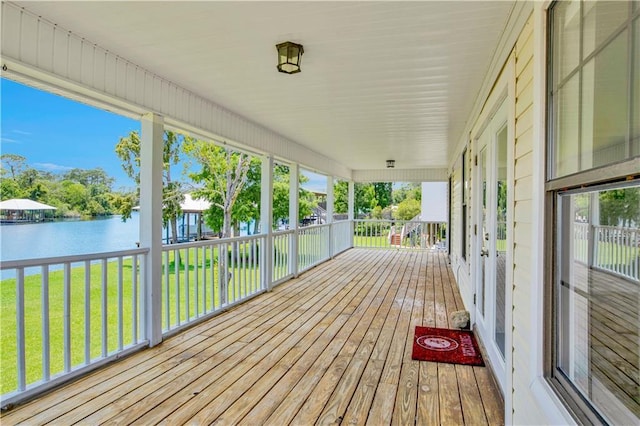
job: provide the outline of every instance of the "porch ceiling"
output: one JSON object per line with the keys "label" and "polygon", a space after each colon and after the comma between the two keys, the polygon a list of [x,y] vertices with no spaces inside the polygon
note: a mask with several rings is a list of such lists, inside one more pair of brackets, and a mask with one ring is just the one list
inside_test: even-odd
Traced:
{"label": "porch ceiling", "polygon": [[[445,2],[44,2],[30,2],[16,4],[140,66],[338,162],[353,170],[384,169],[386,159],[395,159],[398,169],[443,168],[448,165],[449,148],[459,140],[515,1]],[[305,51],[300,75],[286,75],[277,72],[275,44],[288,40],[303,43]]]}

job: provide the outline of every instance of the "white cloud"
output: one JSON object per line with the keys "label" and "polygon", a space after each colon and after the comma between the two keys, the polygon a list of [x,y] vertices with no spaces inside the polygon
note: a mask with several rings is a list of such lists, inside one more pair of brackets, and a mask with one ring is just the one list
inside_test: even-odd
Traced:
{"label": "white cloud", "polygon": [[0,140],[4,143],[21,143],[21,141],[9,138],[3,137]]}
{"label": "white cloud", "polygon": [[74,169],[72,168],[74,167],[70,167],[56,164],[52,163],[34,163],[34,166],[38,168],[50,171],[66,171]]}

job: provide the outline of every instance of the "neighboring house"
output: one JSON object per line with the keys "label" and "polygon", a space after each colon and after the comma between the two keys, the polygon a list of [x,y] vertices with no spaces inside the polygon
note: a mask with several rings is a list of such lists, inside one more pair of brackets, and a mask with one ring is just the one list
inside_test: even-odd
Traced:
{"label": "neighboring house", "polygon": [[[380,152],[379,167],[365,162],[376,151],[370,134],[356,132],[363,123],[354,121],[349,147],[332,157],[319,153],[330,122],[303,121],[303,107],[315,108],[315,98],[305,99],[306,86],[318,80],[313,69],[331,49],[318,40],[306,49],[302,72],[290,87],[279,86],[291,109],[280,111],[280,96],[273,96],[264,109],[251,109],[231,98],[198,95],[198,77],[166,68],[173,61],[186,70],[195,65],[186,58],[170,58],[154,45],[161,33],[171,33],[172,27],[157,25],[144,50],[150,61],[114,41],[115,50],[96,47],[110,42],[109,32],[127,30],[124,26],[114,29],[90,8],[73,17],[74,3],[2,3],[2,65],[8,67],[5,76],[131,115],[142,116],[142,132],[149,150],[142,152],[143,165],[152,175],[162,169],[149,142],[160,139],[163,125],[185,129],[264,154],[268,164],[276,157],[328,174],[328,200],[331,205],[333,176],[353,181],[449,181],[449,244],[451,267],[476,330],[487,349],[489,360],[504,397],[506,424],[555,424],[582,423],[639,424],[640,294],[638,279],[637,229],[600,226],[601,202],[614,190],[640,191],[640,4],[636,2],[481,2],[479,7],[494,7],[500,19],[484,21],[483,31],[501,30],[484,53],[479,84],[455,99],[471,107],[447,110],[459,127],[455,139],[447,139],[443,149],[429,151],[429,157],[445,161],[404,169],[397,157],[395,170],[385,169],[384,160],[405,150],[431,149],[429,144],[412,144],[401,138],[393,139],[393,151]],[[319,72],[329,81],[344,71],[354,74],[331,101],[331,116],[337,118],[351,108],[339,103],[350,95],[368,97],[368,92],[352,92],[365,77],[357,74],[370,67],[380,73],[370,89],[384,85],[393,87],[412,75],[402,68],[427,59],[433,47],[426,38],[420,57],[385,51],[365,64],[344,64],[351,54],[347,49],[334,70]],[[211,88],[225,75],[225,66],[239,59],[245,79],[258,78],[266,85],[283,83],[258,76],[261,59],[232,56],[208,74]],[[159,180],[142,182],[141,227],[157,220]],[[409,31],[401,19],[394,25],[383,12],[373,26],[381,33],[375,42]],[[486,16],[470,2],[459,5],[456,19],[477,30],[472,24]],[[278,109],[279,116],[296,115],[275,133],[276,125],[264,120],[269,109]],[[372,109],[351,118],[369,118],[371,125],[385,118]],[[282,34],[296,33],[305,43],[303,29],[289,30],[286,18],[279,22]],[[434,7],[430,25],[452,18]],[[438,78],[430,79],[426,70],[411,68],[416,74],[425,73],[424,86],[437,85]],[[597,253],[621,247],[629,259]],[[425,114],[436,114],[418,100],[410,106]],[[385,125],[390,129],[404,118],[399,112]],[[158,250],[148,232],[142,246]],[[442,97],[453,96],[454,88],[438,87]],[[326,27],[326,39],[335,39],[340,32]],[[158,330],[150,330],[152,344],[162,339]],[[477,49],[460,45],[460,58]],[[142,28],[131,32],[130,37],[145,37],[144,23]],[[399,60],[392,72],[381,66]],[[284,130],[301,141],[282,138]],[[422,43],[418,29],[412,43]],[[317,146],[301,143],[318,139]],[[349,47],[345,40],[335,50]],[[309,8],[321,9],[320,4],[308,4]],[[266,45],[282,41],[267,39]],[[361,152],[361,158],[346,152]],[[464,74],[457,83],[466,84]],[[432,121],[422,127],[438,126]]]}

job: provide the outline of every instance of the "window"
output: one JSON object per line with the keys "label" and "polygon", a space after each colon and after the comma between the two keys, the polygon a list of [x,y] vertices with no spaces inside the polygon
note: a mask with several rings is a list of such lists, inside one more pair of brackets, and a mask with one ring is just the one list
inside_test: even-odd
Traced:
{"label": "window", "polygon": [[550,383],[566,399],[578,420],[616,424],[638,424],[640,420],[640,11],[639,2],[596,2],[564,1],[553,4],[549,11],[549,55],[548,86],[549,114],[547,188],[550,257],[546,261],[551,267],[549,275],[552,317],[549,336],[551,340],[548,369]]}

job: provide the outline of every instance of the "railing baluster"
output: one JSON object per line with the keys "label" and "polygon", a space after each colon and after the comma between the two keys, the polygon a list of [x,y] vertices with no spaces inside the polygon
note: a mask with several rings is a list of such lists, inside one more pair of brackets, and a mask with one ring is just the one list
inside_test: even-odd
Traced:
{"label": "railing baluster", "polygon": [[210,275],[211,281],[210,279],[211,287],[211,310],[214,311],[217,307],[215,301],[215,297],[216,293],[215,290],[216,286],[215,273],[215,246],[211,244],[210,251]]}
{"label": "railing baluster", "polygon": [[117,264],[118,266],[118,283],[117,287],[118,309],[118,349],[120,352],[123,348],[123,330],[124,326],[123,297],[123,257],[119,255]]}
{"label": "railing baluster", "polygon": [[197,318],[200,316],[199,297],[199,248],[195,247],[194,250],[194,309],[194,317]]}
{"label": "railing baluster", "polygon": [[43,379],[45,382],[50,380],[50,317],[49,310],[50,312],[49,293],[49,269],[47,265],[43,265],[41,268],[42,292],[41,291],[42,313],[42,363]]}
{"label": "railing baluster", "polygon": [[190,318],[191,318],[190,301],[190,250],[191,249],[187,248],[185,250],[184,280],[185,296],[185,322],[189,322]]}
{"label": "railing baluster", "polygon": [[247,242],[243,242],[242,245],[242,261],[243,279],[243,283],[244,297],[248,296],[249,293],[247,287],[247,261],[246,257],[247,253],[246,254],[247,246]]}
{"label": "railing baluster", "polygon": [[171,328],[170,315],[170,279],[170,252],[165,250],[164,255],[164,270],[165,292],[165,329],[168,330]]}
{"label": "railing baluster", "polygon": [[69,262],[65,262],[64,265],[63,299],[63,348],[64,372],[67,373],[71,371],[71,300],[70,302],[71,294],[71,270]]}
{"label": "railing baluster", "polygon": [[107,284],[108,282],[107,263],[106,259],[102,259],[102,267],[101,292],[102,290],[101,299],[101,314],[102,336],[102,357],[107,357],[108,353],[108,324],[107,320],[108,310],[108,301]]}
{"label": "railing baluster", "polygon": [[176,310],[175,314],[176,318],[175,323],[177,325],[181,325],[180,297],[180,273],[181,260],[180,249],[176,249],[174,252],[174,271],[175,305]]}
{"label": "railing baluster", "polygon": [[16,319],[17,359],[17,373],[18,391],[24,391],[26,388],[26,376],[25,337],[25,306],[24,283],[24,268],[16,268]]}
{"label": "railing baluster", "polygon": [[132,259],[132,291],[131,289],[132,297],[132,343],[134,344],[138,342],[138,336],[137,332],[138,328],[138,317],[137,306],[138,300],[137,295],[138,287],[138,256],[133,254]]}
{"label": "railing baluster", "polygon": [[202,274],[202,313],[208,313],[207,304],[207,269],[206,265],[207,255],[207,247],[202,247],[202,268],[201,266]]}
{"label": "railing baluster", "polygon": [[91,358],[91,286],[90,281],[91,263],[89,260],[85,260],[84,265],[84,281],[85,295],[84,299],[85,303],[84,310],[85,334],[85,343],[84,352],[85,364],[89,365]]}

